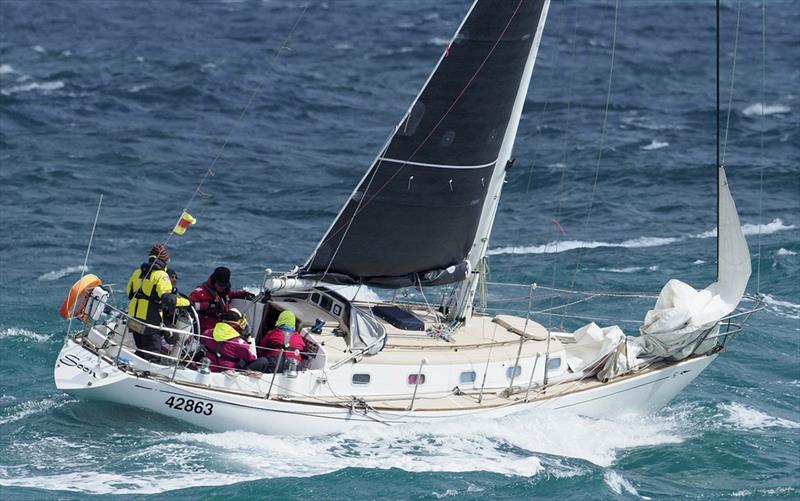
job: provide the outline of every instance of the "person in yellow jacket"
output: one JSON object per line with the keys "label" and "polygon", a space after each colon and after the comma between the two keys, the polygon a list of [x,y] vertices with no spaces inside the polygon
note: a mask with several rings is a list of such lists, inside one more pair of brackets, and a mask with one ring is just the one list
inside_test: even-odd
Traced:
{"label": "person in yellow jacket", "polygon": [[[162,309],[173,313],[176,307],[186,307],[190,305],[189,301],[176,295],[167,272],[167,267],[170,258],[166,248],[161,244],[157,242],[150,251],[148,261],[144,263],[132,273],[127,285],[127,294],[129,299],[128,314],[133,318],[152,325],[161,325],[163,316]],[[153,361],[159,361],[158,354],[161,350],[161,338],[163,334],[161,330],[143,326],[133,321],[129,323],[137,348],[145,351],[136,351],[137,356]]]}

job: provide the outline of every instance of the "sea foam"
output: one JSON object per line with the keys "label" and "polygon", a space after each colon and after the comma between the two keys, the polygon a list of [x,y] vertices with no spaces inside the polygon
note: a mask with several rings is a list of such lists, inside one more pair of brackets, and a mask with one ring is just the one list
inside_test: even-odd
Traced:
{"label": "sea foam", "polygon": [[[555,241],[541,245],[497,247],[488,251],[488,255],[519,254],[545,254],[558,253],[578,249],[609,248],[641,248],[665,246],[688,239],[702,239],[716,237],[717,232],[715,228],[700,233],[682,237],[658,237],[644,236],[620,242],[586,241],[575,240]],[[785,224],[782,219],[778,218],[766,224],[742,224],[743,235],[750,236],[759,234],[767,235],[782,231],[793,230],[797,226]]]}
{"label": "sea foam", "polygon": [[88,271],[88,267],[81,265],[76,266],[72,266],[48,272],[43,274],[38,277],[38,280],[43,281],[52,281],[57,280],[71,274],[78,273],[84,271]]}
{"label": "sea foam", "polygon": [[11,338],[22,338],[39,343],[43,343],[49,341],[50,337],[25,329],[13,327],[11,328],[7,328],[0,331],[0,339]]}
{"label": "sea foam", "polygon": [[787,113],[791,111],[791,108],[787,106],[779,104],[766,105],[762,103],[756,103],[746,107],[742,111],[743,114],[748,117],[755,116],[769,115]]}
{"label": "sea foam", "polygon": [[727,414],[724,419],[728,424],[732,425],[736,428],[748,430],[770,428],[774,427],[794,429],[800,428],[800,423],[786,419],[771,416],[765,413],[739,403],[734,402],[729,404],[720,404],[720,409]]}
{"label": "sea foam", "polygon": [[640,147],[640,149],[649,151],[650,150],[655,150],[667,147],[670,145],[669,142],[664,142],[653,139],[650,144],[646,145]]}

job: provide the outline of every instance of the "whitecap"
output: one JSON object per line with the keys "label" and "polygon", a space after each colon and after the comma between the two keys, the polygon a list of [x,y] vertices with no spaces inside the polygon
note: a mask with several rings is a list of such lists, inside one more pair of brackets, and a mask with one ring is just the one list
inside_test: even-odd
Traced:
{"label": "whitecap", "polygon": [[797,252],[789,250],[784,248],[780,248],[777,252],[776,254],[779,256],[792,256],[797,255]]}
{"label": "whitecap", "polygon": [[777,114],[787,113],[791,111],[791,108],[787,106],[779,104],[765,105],[762,103],[756,103],[743,108],[742,113],[746,116],[757,116]]}
{"label": "whitecap", "polygon": [[15,72],[15,71],[11,65],[5,64],[0,64],[0,75],[5,75],[10,74]]}
{"label": "whitecap", "polygon": [[800,319],[800,305],[786,301],[777,299],[767,293],[763,299],[769,310],[782,317],[793,319]]}
{"label": "whitecap", "polygon": [[795,422],[787,419],[775,417],[769,415],[756,409],[735,402],[730,404],[720,404],[719,408],[728,414],[724,418],[727,423],[732,425],[736,428],[748,430],[771,428],[776,427],[794,429],[800,428],[800,423]]}
{"label": "whitecap", "polygon": [[599,268],[599,271],[614,273],[633,273],[639,271],[643,269],[643,267],[631,266],[633,267],[615,268]]}
{"label": "whitecap", "polygon": [[35,52],[43,54],[47,52],[46,51],[41,45],[36,45],[31,48],[35,51]]}
{"label": "whitecap", "polygon": [[346,50],[350,50],[354,47],[351,44],[347,43],[338,43],[334,45],[334,49],[342,51]]}
{"label": "whitecap", "polygon": [[707,262],[701,259],[698,259],[693,262],[693,265],[701,265],[706,263]]}
{"label": "whitecap", "polygon": [[[794,225],[786,225],[781,218],[777,218],[766,224],[756,224],[748,223],[741,226],[743,234],[746,236],[760,235],[767,235],[782,231],[792,230],[797,227]],[[716,238],[718,229],[714,228],[697,234],[690,235],[690,238],[700,239],[709,238]]]}
{"label": "whitecap", "polygon": [[41,400],[34,400],[26,401],[8,408],[8,413],[4,415],[0,416],[0,425],[18,421],[29,417],[33,415],[50,411],[67,403],[67,400],[58,401],[51,399],[45,399]]}
{"label": "whitecap", "polygon": [[640,237],[621,242],[581,241],[570,240],[564,241],[555,241],[544,245],[532,246],[511,246],[492,249],[488,251],[488,255],[513,254],[545,254],[558,253],[576,249],[611,248],[639,248],[654,247],[666,245],[673,243],[680,239],[672,237]]}
{"label": "whitecap", "polygon": [[445,46],[449,45],[450,41],[450,39],[448,39],[440,37],[434,37],[428,40],[429,45],[430,44],[438,46]]}
{"label": "whitecap", "polygon": [[38,277],[38,280],[43,281],[52,281],[57,280],[71,274],[88,271],[88,267],[81,265],[77,266],[72,266],[48,272],[43,274]]}
{"label": "whitecap", "polygon": [[664,142],[658,141],[654,139],[655,140],[652,140],[650,144],[642,146],[640,146],[640,149],[649,151],[650,150],[654,150],[664,148],[670,146],[669,142]]}
{"label": "whitecap", "polygon": [[21,92],[27,92],[37,90],[45,92],[45,93],[63,88],[65,84],[61,81],[40,82],[33,82],[21,85],[17,85],[9,88],[0,90],[0,93],[7,96],[13,94]]}
{"label": "whitecap", "polygon": [[651,499],[647,497],[640,496],[634,486],[617,472],[613,470],[609,470],[604,473],[604,481],[615,494],[620,495],[626,493],[644,499]]}
{"label": "whitecap", "polygon": [[50,336],[42,335],[26,329],[14,327],[7,328],[0,331],[0,339],[11,338],[25,338],[38,343],[43,343],[50,340]]}
{"label": "whitecap", "polygon": [[459,494],[459,491],[454,489],[448,489],[443,493],[439,493],[435,491],[432,492],[432,494],[435,498],[439,499],[456,496]]}

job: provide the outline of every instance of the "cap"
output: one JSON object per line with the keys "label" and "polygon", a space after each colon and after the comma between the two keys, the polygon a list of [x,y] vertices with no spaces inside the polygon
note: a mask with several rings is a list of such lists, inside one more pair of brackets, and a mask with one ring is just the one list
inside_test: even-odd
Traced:
{"label": "cap", "polygon": [[218,267],[212,272],[211,279],[213,283],[220,286],[224,288],[230,288],[230,270],[225,267]]}
{"label": "cap", "polygon": [[170,261],[170,257],[166,248],[162,243],[156,243],[151,249],[148,256],[154,256],[166,262]]}

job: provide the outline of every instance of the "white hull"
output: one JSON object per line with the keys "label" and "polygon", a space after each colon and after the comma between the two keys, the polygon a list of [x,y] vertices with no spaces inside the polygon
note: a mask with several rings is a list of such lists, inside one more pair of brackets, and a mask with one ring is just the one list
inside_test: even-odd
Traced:
{"label": "white hull", "polygon": [[690,383],[716,358],[716,354],[696,357],[663,367],[620,378],[607,383],[560,393],[555,387],[550,394],[532,396],[528,402],[522,399],[486,408],[405,411],[357,408],[353,409],[346,404],[323,404],[303,403],[237,394],[192,384],[172,382],[166,377],[138,376],[121,370],[69,339],[61,352],[55,370],[55,381],[58,388],[76,397],[125,404],[184,421],[197,426],[216,431],[241,430],[274,435],[309,435],[342,432],[355,427],[373,426],[378,427],[407,423],[429,423],[479,414],[486,417],[498,417],[516,412],[531,412],[541,409],[555,410],[592,417],[611,418],[625,414],[645,414],[657,410],[665,405]]}

